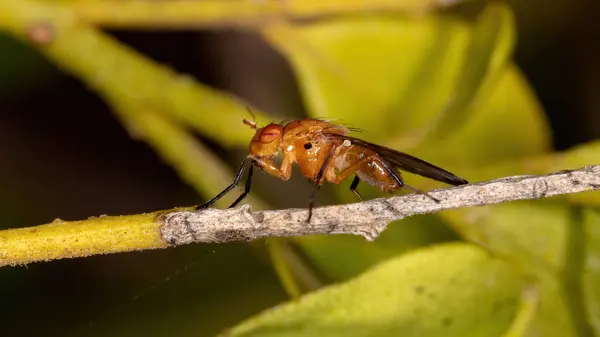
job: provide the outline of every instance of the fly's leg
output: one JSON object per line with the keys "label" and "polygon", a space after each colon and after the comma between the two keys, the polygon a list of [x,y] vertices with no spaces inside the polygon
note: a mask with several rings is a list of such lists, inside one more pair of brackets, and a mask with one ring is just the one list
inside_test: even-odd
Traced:
{"label": "fly's leg", "polygon": [[[334,177],[336,178],[330,182],[336,184],[340,183],[351,175],[356,173],[356,172],[363,164],[377,160],[377,156],[370,156],[361,159],[351,165],[343,170]],[[360,194],[357,189],[360,179],[358,176],[355,176],[350,186],[350,190],[360,201],[364,200]]]}
{"label": "fly's leg", "polygon": [[350,191],[354,193],[359,200],[362,201],[364,200],[358,191],[357,192],[357,187],[360,181],[360,178],[357,176],[355,176],[350,186]]}
{"label": "fly's leg", "polygon": [[[345,169],[336,176],[335,180],[332,181],[332,183],[337,184],[341,183],[345,179],[356,172],[363,164],[373,162],[377,162],[381,167],[385,169],[387,173],[391,176],[398,186],[407,188],[415,192],[423,195],[431,199],[436,202],[440,203],[440,200],[436,199],[426,192],[420,190],[411,186],[406,185],[396,170],[378,156],[369,156],[371,157],[366,157],[354,163]],[[360,180],[356,177],[352,183],[350,187],[351,191],[354,192],[362,201],[362,199],[356,190],[356,188]]]}
{"label": "fly's leg", "polygon": [[[370,156],[361,159],[355,162],[349,166],[342,170],[342,171],[335,175],[335,179],[330,181],[334,184],[338,184],[353,174],[355,174],[358,170],[363,164],[372,162],[377,160],[377,156]],[[358,185],[360,179],[356,176],[352,183],[350,188],[354,191]]]}
{"label": "fly's leg", "polygon": [[248,195],[250,191],[253,172],[253,165],[259,166],[262,169],[267,173],[283,180],[288,180],[291,175],[291,162],[285,158],[282,163],[281,168],[276,167],[272,162],[266,159],[248,156],[243,161],[235,176],[234,181],[218,195],[201,205],[196,207],[197,211],[203,210],[211,206],[238,185],[249,163],[251,165],[249,169],[248,176],[244,191],[228,208],[234,207]]}
{"label": "fly's leg", "polygon": [[325,171],[336,148],[335,146],[332,146],[319,171],[315,178],[311,194],[309,205],[309,214],[307,220],[309,224],[312,217],[312,213],[314,206],[315,197],[318,190],[320,188]]}
{"label": "fly's leg", "polygon": [[[216,202],[238,185],[250,161],[250,158],[246,157],[242,162],[236,174],[233,182],[219,194],[213,198],[209,200],[203,204],[195,207],[196,211],[205,210]],[[248,181],[246,185],[246,190],[249,191],[251,178],[251,170],[250,172]],[[247,193],[245,193],[236,200],[236,203],[240,201],[244,197],[245,197]]]}
{"label": "fly's leg", "polygon": [[292,161],[290,161],[288,157],[284,157],[280,167],[278,167],[270,160],[264,158],[256,157],[252,158],[254,164],[260,168],[266,173],[270,175],[278,178],[282,180],[287,181],[291,177],[292,167]]}
{"label": "fly's leg", "polygon": [[441,202],[440,201],[440,200],[435,198],[426,192],[405,184],[404,183],[400,176],[399,176],[397,171],[386,162],[378,158],[377,157],[377,161],[395,181],[399,186],[407,188],[417,193],[425,196],[431,199],[437,203]]}
{"label": "fly's leg", "polygon": [[254,165],[251,165],[248,170],[248,174],[246,182],[244,191],[229,207],[229,208],[233,208],[234,207],[248,195],[250,191],[253,173]]}

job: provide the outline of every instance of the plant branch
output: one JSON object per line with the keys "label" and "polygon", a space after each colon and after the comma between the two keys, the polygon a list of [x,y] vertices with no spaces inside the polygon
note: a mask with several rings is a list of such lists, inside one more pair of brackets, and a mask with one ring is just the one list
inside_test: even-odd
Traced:
{"label": "plant branch", "polygon": [[159,248],[192,243],[248,241],[264,237],[279,237],[322,234],[351,234],[364,236],[369,241],[374,240],[391,222],[415,215],[468,207],[488,205],[509,201],[532,199],[600,189],[600,165],[569,171],[561,171],[550,175],[534,176],[516,176],[428,192],[441,201],[437,203],[422,195],[415,194],[319,208],[315,209],[310,224],[305,223],[309,212],[304,209],[290,209],[252,212],[249,205],[227,210],[211,209],[200,212],[191,212],[189,208],[126,216],[105,216],[70,222],[57,220],[50,224],[26,228],[9,229],[0,231],[0,266],[25,264],[33,262]]}
{"label": "plant branch", "polygon": [[369,1],[359,0],[318,1],[312,0],[234,0],[227,1],[217,0],[194,1],[184,0],[174,0],[165,2],[104,0],[91,2],[79,2],[64,6],[73,12],[82,23],[117,28],[143,28],[154,29],[158,27],[173,29],[186,29],[204,27],[241,27],[249,29],[259,29],[269,23],[285,20],[308,20],[334,16],[371,13],[386,13],[390,12],[419,15],[437,9],[451,6],[465,0],[373,0]]}
{"label": "plant branch", "polygon": [[437,203],[422,195],[416,194],[366,201],[358,203],[332,206],[315,209],[310,224],[306,222],[308,211],[304,209],[292,209],[252,212],[249,205],[224,210],[216,209],[209,209],[202,212],[173,212],[164,215],[161,231],[163,239],[171,245],[178,245],[199,242],[214,242],[249,241],[264,237],[278,237],[323,234],[348,234],[364,236],[368,241],[374,240],[391,222],[415,215],[460,208],[495,204],[510,201],[533,199],[600,189],[600,165],[585,167],[577,170],[561,171],[553,174],[538,176],[520,176],[508,177],[485,182],[431,191],[430,195],[441,201]]}

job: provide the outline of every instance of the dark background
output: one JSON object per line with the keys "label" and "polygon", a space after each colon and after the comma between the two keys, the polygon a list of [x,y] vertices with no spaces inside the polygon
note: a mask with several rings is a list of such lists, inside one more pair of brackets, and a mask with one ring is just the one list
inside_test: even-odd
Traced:
{"label": "dark background", "polygon": [[[77,220],[100,214],[132,214],[199,203],[203,200],[189,187],[144,144],[131,139],[104,103],[77,80],[63,74],[26,46],[0,34],[0,189],[1,228],[30,226],[47,223],[54,219]],[[0,269],[0,335],[6,336],[83,334],[118,322],[123,313],[141,312],[155,306],[154,315],[173,310],[183,302],[192,307],[202,297],[207,311],[216,318],[205,324],[206,332],[211,332],[286,298],[264,254],[244,244],[201,247],[182,247],[165,251],[131,253]],[[553,130],[555,148],[561,150],[600,137],[600,7],[594,0],[556,1],[513,0],[512,4],[517,19],[518,39],[515,60],[525,73],[545,109]],[[214,87],[230,91],[272,115],[301,116],[302,108],[292,73],[284,58],[251,33],[224,30],[207,32],[111,32],[115,36],[151,57]],[[128,300],[196,260],[202,270],[195,266],[136,301]],[[229,301],[219,297],[220,307],[209,306],[207,298],[217,288],[228,289]],[[242,297],[244,287],[262,288],[267,296]],[[220,151],[230,163],[236,163],[240,155]],[[95,327],[79,329],[93,319]]]}

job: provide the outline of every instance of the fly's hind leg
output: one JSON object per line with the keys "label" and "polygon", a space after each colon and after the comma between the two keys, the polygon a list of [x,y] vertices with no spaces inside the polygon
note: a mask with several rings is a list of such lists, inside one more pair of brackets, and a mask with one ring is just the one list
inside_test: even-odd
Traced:
{"label": "fly's hind leg", "polygon": [[360,181],[360,178],[357,176],[356,175],[352,182],[349,189],[350,189],[350,191],[354,193],[359,200],[362,201],[364,200],[360,194],[357,189],[357,187]]}
{"label": "fly's hind leg", "polygon": [[[399,187],[403,187],[411,190],[416,193],[421,194],[439,203],[440,201],[427,193],[404,183],[398,172],[388,163],[380,158],[379,156],[369,156],[362,159],[351,165],[335,176],[337,177],[331,183],[338,184],[351,175],[356,173],[364,163],[376,163],[383,168]],[[362,200],[362,198],[356,189],[357,186],[360,181],[359,177],[355,177],[349,189]]]}
{"label": "fly's hind leg", "polygon": [[[378,158],[375,156],[370,156],[361,159],[349,166],[344,169],[340,172],[336,174],[334,179],[330,180],[333,184],[338,184],[353,174],[355,174],[363,164],[375,161]],[[360,201],[364,200],[356,188],[361,180],[358,176],[355,176],[350,186],[350,190]]]}
{"label": "fly's hind leg", "polygon": [[396,170],[389,164],[385,161],[378,158],[377,157],[377,161],[386,171],[394,180],[399,186],[410,189],[414,192],[425,196],[431,199],[437,203],[441,202],[439,199],[435,198],[428,193],[411,186],[405,184]]}

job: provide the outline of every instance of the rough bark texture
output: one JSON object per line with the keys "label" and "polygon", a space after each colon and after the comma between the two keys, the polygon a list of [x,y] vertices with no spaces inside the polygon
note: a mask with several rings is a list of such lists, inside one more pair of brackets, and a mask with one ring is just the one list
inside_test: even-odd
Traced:
{"label": "rough bark texture", "polygon": [[437,203],[426,196],[415,194],[370,200],[364,202],[323,207],[314,209],[311,221],[307,223],[308,211],[304,209],[289,209],[252,212],[251,207],[246,205],[231,209],[209,209],[199,212],[172,212],[164,216],[161,231],[164,240],[173,245],[178,245],[196,242],[206,242],[219,243],[237,241],[248,241],[264,237],[277,237],[322,234],[350,234],[363,236],[370,241],[374,240],[386,227],[390,222],[418,214],[432,213],[444,210],[495,204],[515,200],[536,199],[552,196],[600,189],[600,166],[589,166],[576,170],[564,171],[542,176],[515,176],[428,192],[432,196],[442,201]]}

